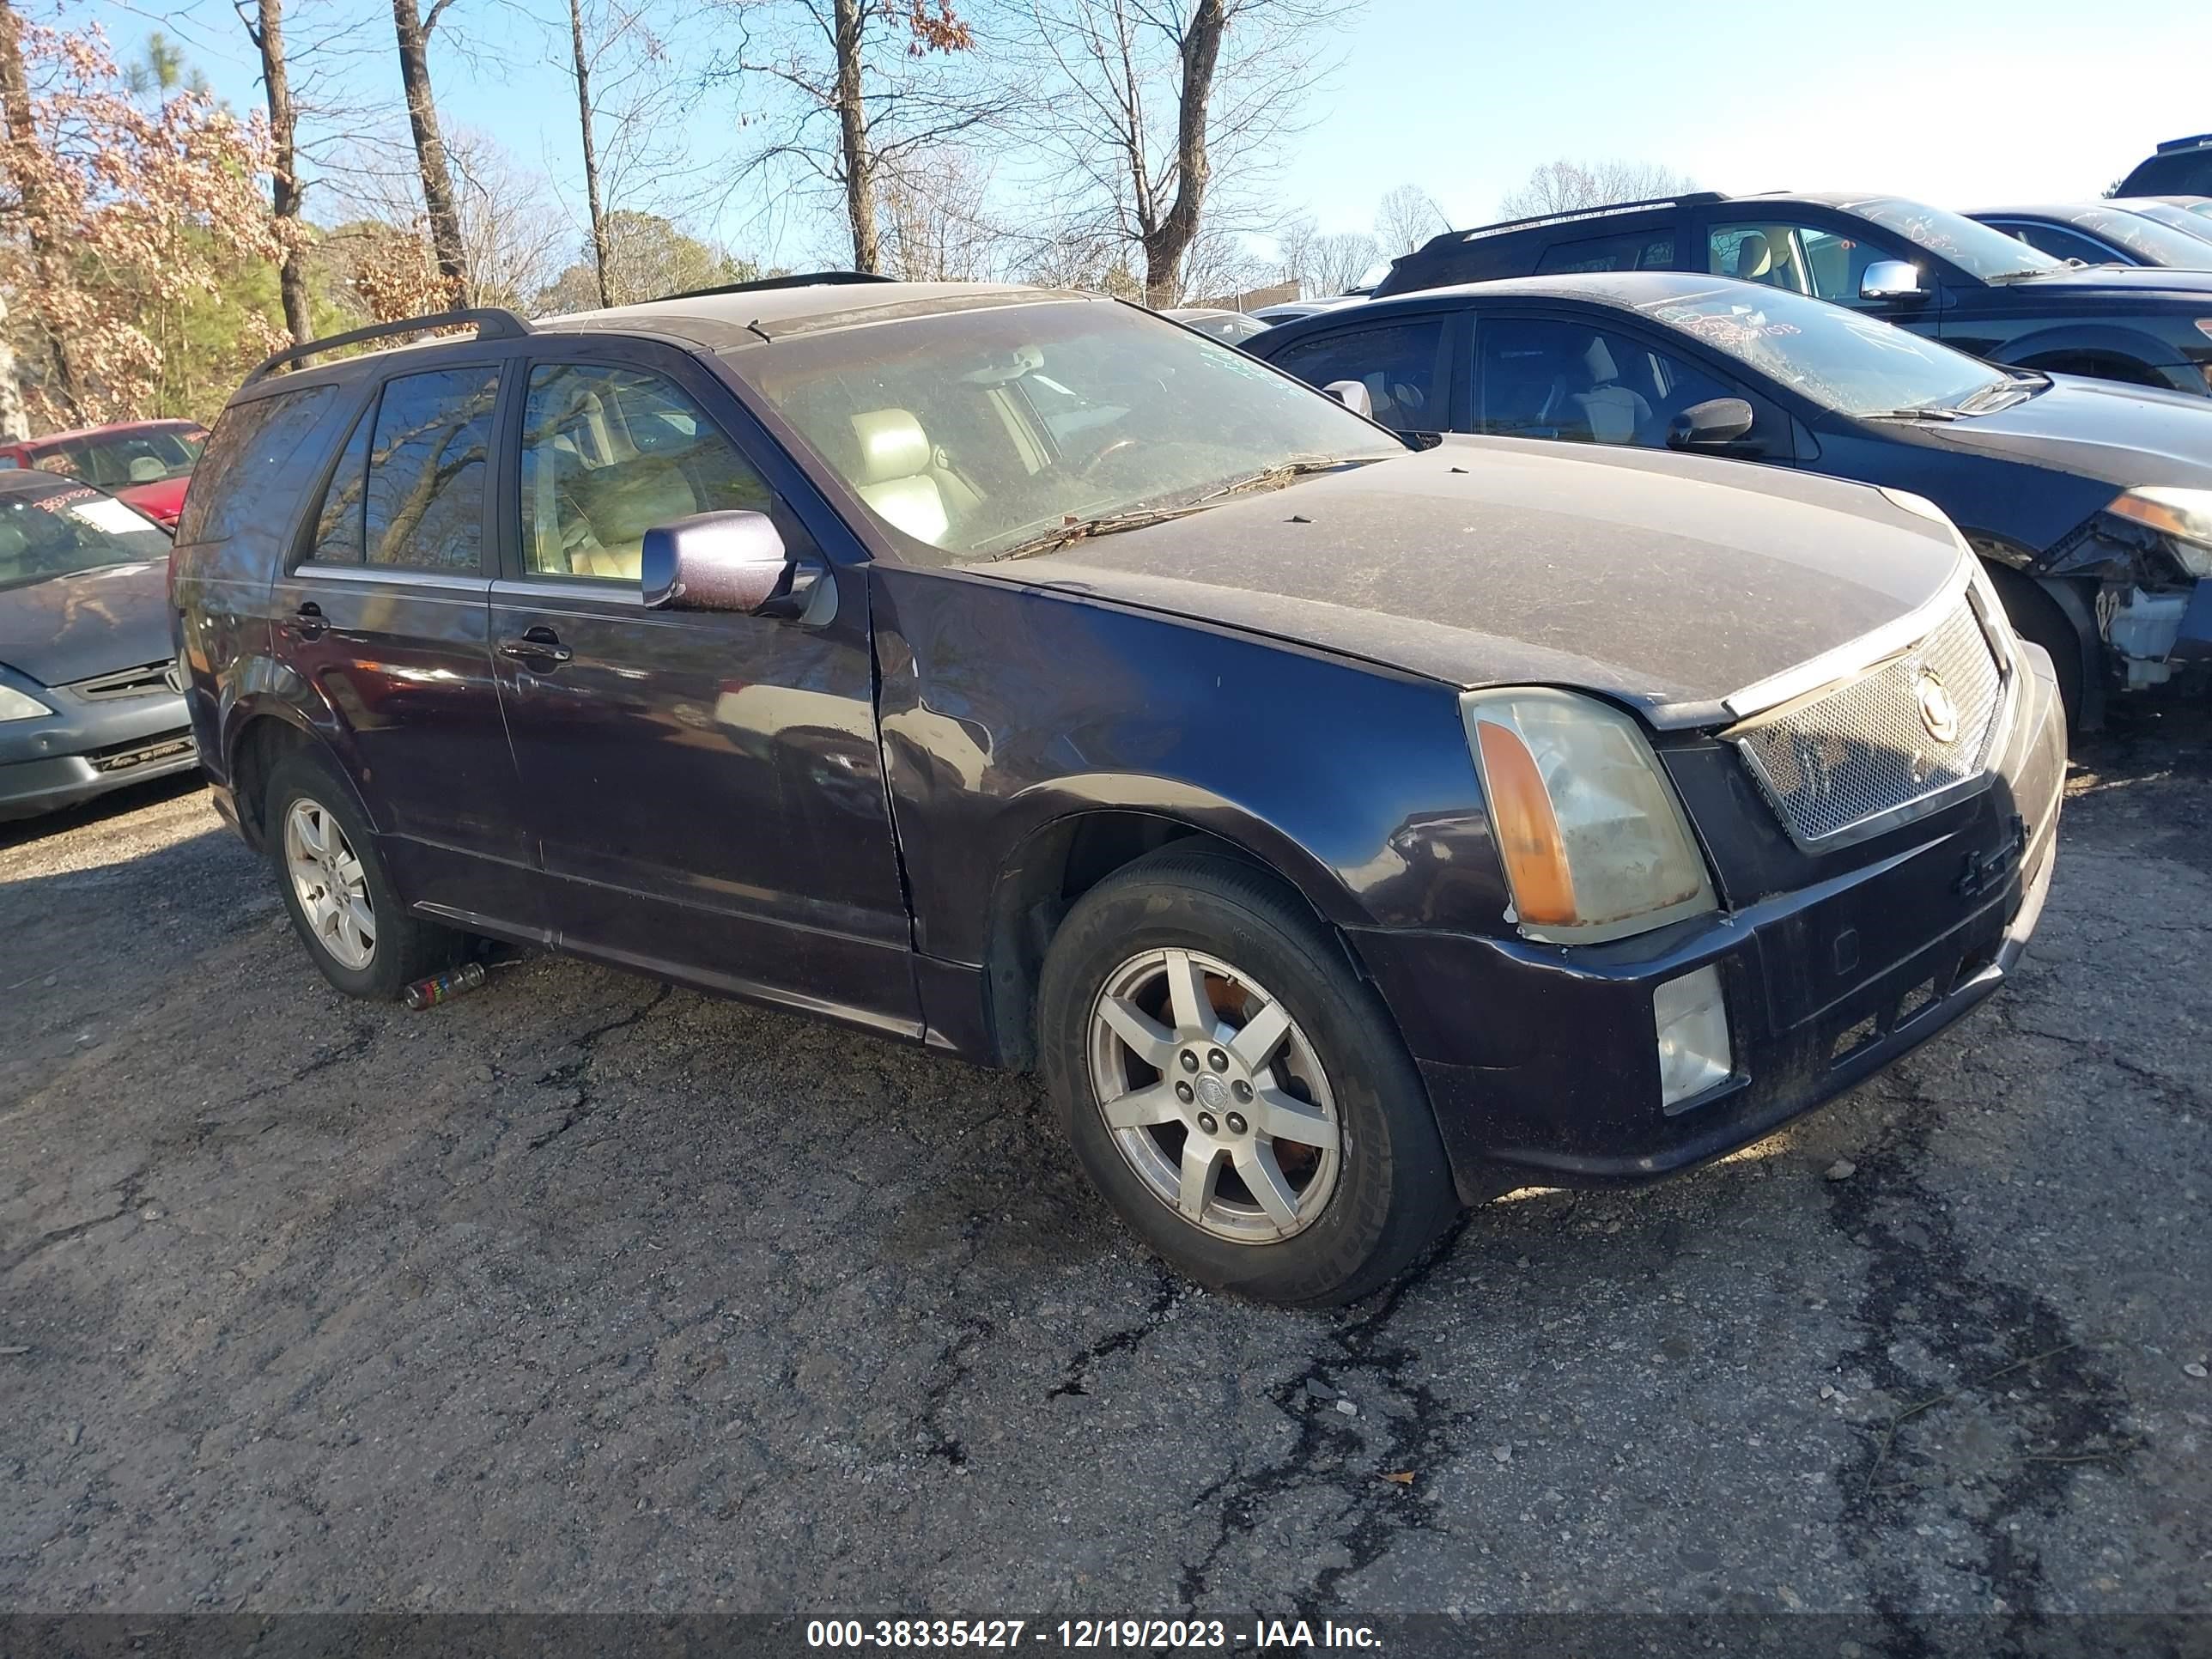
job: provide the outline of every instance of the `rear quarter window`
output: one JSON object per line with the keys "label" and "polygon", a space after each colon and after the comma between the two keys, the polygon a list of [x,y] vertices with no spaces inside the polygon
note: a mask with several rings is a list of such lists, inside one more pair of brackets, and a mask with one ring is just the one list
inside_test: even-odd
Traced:
{"label": "rear quarter window", "polygon": [[301,452],[332,406],[337,389],[326,383],[231,405],[219,418],[196,469],[179,521],[177,541],[182,544],[226,541],[249,526],[276,532],[288,521],[314,470],[295,463],[313,459]]}

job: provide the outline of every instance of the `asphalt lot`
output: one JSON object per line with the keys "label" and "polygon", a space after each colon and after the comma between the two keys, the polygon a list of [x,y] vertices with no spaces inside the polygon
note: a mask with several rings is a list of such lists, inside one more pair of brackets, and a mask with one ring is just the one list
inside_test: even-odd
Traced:
{"label": "asphalt lot", "polygon": [[2212,1611],[2212,717],[2134,709],[2078,759],[2051,909],[2010,990],[1887,1076],[1736,1160],[1635,1194],[1522,1193],[1472,1217],[1421,1280],[1340,1316],[1288,1316],[1189,1291],[1140,1255],[1072,1171],[1030,1083],[566,961],[529,958],[474,995],[420,1015],[329,991],[289,934],[271,881],[191,787],[160,787],[0,838],[0,1608],[751,1609],[1228,1614],[1465,1610],[1862,1611],[1902,1626],[1918,1615]]}

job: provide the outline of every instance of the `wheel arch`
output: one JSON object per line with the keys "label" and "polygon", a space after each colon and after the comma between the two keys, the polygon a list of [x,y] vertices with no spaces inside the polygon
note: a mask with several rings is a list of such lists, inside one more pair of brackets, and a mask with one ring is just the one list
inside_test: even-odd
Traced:
{"label": "wheel arch", "polygon": [[[279,699],[258,699],[234,709],[224,743],[224,770],[240,833],[257,849],[266,844],[263,810],[268,781],[277,765],[289,755],[301,750],[319,749],[338,762],[327,738],[293,704]],[[354,803],[374,828],[374,821],[342,763],[333,768],[347,781]]]}
{"label": "wheel arch", "polygon": [[2154,335],[2107,324],[2076,324],[2046,329],[2005,343],[1993,356],[2004,364],[2057,373],[2069,373],[2160,388],[2203,393],[2203,386],[2185,383],[2172,372],[2178,352]]}
{"label": "wheel arch", "polygon": [[1204,847],[1262,869],[1279,880],[1336,939],[1355,972],[1365,974],[1342,928],[1363,915],[1348,889],[1322,860],[1277,827],[1218,800],[1163,800],[1131,790],[1068,800],[1024,826],[1000,857],[986,903],[982,968],[985,1026],[996,1060],[1012,1069],[1027,1070],[1036,1060],[1036,997],[1045,955],[1063,918],[1082,896],[1124,866],[1166,845]]}

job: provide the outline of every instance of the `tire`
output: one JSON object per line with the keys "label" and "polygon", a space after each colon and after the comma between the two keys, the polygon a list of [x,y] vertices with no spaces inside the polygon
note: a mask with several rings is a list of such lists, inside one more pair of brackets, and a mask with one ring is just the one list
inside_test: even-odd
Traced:
{"label": "tire", "polygon": [[2069,732],[2081,732],[2083,707],[2083,644],[2078,629],[2060,606],[2033,580],[2011,570],[1992,566],[1984,562],[2014,632],[2043,648],[2053,660]]}
{"label": "tire", "polygon": [[[321,973],[337,988],[357,998],[394,1000],[408,983],[454,964],[464,952],[464,936],[411,915],[392,883],[365,817],[336,766],[319,750],[303,748],[284,757],[272,771],[266,791],[263,818],[269,855],[295,929]],[[355,903],[343,908],[309,902],[316,888],[327,896],[343,887]],[[365,952],[360,949],[363,932],[370,933]],[[364,914],[371,926],[365,931],[359,923]]]}
{"label": "tire", "polygon": [[1039,1050],[1048,1088],[1085,1175],[1145,1242],[1177,1271],[1206,1286],[1285,1306],[1330,1306],[1365,1296],[1405,1270],[1459,1213],[1455,1192],[1422,1082],[1378,996],[1352,972],[1330,933],[1268,872],[1230,856],[1167,848],[1118,871],[1077,902],[1054,938],[1044,964],[1038,996]]}

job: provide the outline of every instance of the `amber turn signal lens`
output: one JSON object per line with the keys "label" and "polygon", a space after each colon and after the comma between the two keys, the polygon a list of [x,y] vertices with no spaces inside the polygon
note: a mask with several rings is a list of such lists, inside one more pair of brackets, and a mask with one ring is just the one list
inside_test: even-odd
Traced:
{"label": "amber turn signal lens", "polygon": [[1475,721],[1485,776],[1490,790],[1489,810],[1520,920],[1539,925],[1570,925],[1578,920],[1572,878],[1552,801],[1533,756],[1522,740],[1508,728],[1488,720]]}

